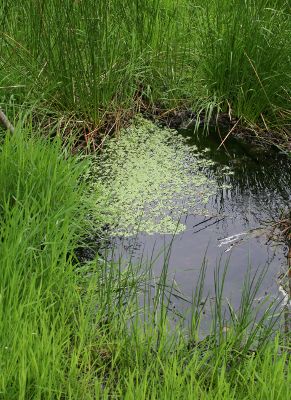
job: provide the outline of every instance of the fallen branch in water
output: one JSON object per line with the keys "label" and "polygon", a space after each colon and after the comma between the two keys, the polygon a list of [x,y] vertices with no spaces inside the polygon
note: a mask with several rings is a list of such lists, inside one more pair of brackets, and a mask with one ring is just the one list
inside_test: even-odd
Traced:
{"label": "fallen branch in water", "polygon": [[8,130],[13,134],[14,132],[14,126],[11,124],[9,120],[1,109],[0,107],[0,122],[4,128]]}

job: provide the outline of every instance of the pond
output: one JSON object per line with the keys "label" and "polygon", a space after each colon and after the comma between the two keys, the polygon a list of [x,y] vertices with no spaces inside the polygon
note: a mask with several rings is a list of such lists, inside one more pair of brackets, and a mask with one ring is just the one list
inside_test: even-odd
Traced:
{"label": "pond", "polygon": [[[286,267],[286,247],[271,235],[271,227],[290,206],[291,188],[290,160],[276,151],[262,151],[249,147],[232,137],[227,139],[224,146],[220,146],[221,140],[215,132],[195,134],[192,130],[182,130],[171,139],[164,140],[158,135],[153,145],[147,142],[140,132],[136,159],[133,155],[132,148],[121,145],[122,153],[112,147],[103,159],[103,173],[111,162],[115,163],[116,168],[109,167],[106,180],[110,177],[108,186],[114,193],[120,219],[115,216],[116,225],[111,234],[111,240],[114,245],[116,259],[122,258],[125,263],[129,258],[138,263],[142,260],[146,265],[152,258],[157,258],[153,266],[154,274],[158,276],[163,268],[165,251],[170,247],[170,257],[168,263],[168,277],[175,280],[175,288],[180,294],[171,301],[179,311],[186,314],[203,262],[207,264],[204,286],[205,295],[210,299],[214,296],[214,271],[219,265],[221,270],[228,265],[224,286],[224,295],[235,308],[239,306],[243,282],[249,270],[252,276],[256,270],[263,271],[266,267],[266,273],[256,301],[260,302],[267,296],[274,298],[278,296],[278,276]],[[130,196],[121,201],[115,191],[131,192]],[[144,196],[140,193],[148,191],[151,186],[154,192]],[[159,171],[161,164],[167,169],[165,174]],[[154,194],[163,201],[148,197]],[[172,148],[172,153],[165,149],[165,145]],[[154,128],[150,122],[146,130]],[[124,170],[117,180],[120,169]],[[174,160],[174,165],[170,166],[170,160]],[[126,169],[130,161],[130,172]],[[137,220],[131,220],[134,214]],[[175,145],[177,139],[180,145]],[[184,181],[179,185],[179,179]]]}

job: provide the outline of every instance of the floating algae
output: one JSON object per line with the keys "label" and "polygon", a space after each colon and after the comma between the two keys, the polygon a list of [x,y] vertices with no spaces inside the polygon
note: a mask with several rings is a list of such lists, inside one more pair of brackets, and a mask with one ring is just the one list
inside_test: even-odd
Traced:
{"label": "floating algae", "polygon": [[105,144],[104,150],[93,165],[92,172],[97,182],[103,186],[104,195],[101,200],[106,211],[105,221],[111,228],[112,235],[125,236],[130,236],[140,232],[151,234],[157,233],[166,234],[181,232],[185,229],[185,225],[180,222],[181,214],[205,214],[205,205],[211,196],[219,190],[217,183],[207,177],[204,171],[207,166],[214,165],[212,161],[206,159],[204,153],[198,153],[197,147],[187,145],[187,140],[173,130],[158,127],[151,122],[138,118],[131,127],[122,130],[118,138],[108,140]]}

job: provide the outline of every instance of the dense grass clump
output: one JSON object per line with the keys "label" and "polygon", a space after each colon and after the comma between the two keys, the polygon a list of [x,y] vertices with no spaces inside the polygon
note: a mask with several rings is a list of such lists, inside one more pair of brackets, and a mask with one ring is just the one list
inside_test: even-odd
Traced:
{"label": "dense grass clump", "polygon": [[85,165],[70,157],[65,157],[62,153],[60,143],[47,143],[24,132],[17,131],[14,137],[7,136],[1,145],[0,156],[0,254],[1,275],[0,292],[0,308],[1,320],[0,335],[1,359],[0,397],[4,399],[55,398],[55,393],[61,393],[63,387],[73,387],[77,394],[80,390],[74,385],[78,354],[84,346],[79,326],[82,322],[82,307],[75,274],[73,270],[73,251],[82,232],[81,227],[84,223],[85,207],[81,201],[83,195],[78,180]]}
{"label": "dense grass clump", "polygon": [[289,71],[291,48],[290,39],[291,27],[290,6],[288,1],[281,0],[273,1],[265,0],[253,1],[183,0],[93,1],[49,0],[45,2],[29,0],[25,2],[4,0],[0,7],[1,40],[0,79],[1,94],[0,101],[7,104],[38,103],[45,113],[65,112],[78,117],[78,121],[91,122],[99,128],[107,124],[118,128],[124,115],[139,110],[156,106],[163,108],[191,107],[197,113],[204,111],[209,116],[218,111],[227,112],[234,117],[239,117],[245,122],[261,124],[266,129],[278,131],[290,127],[290,90],[291,84]]}
{"label": "dense grass clump", "polygon": [[255,2],[251,0],[241,1],[214,0],[208,2],[200,1],[202,9],[198,14],[201,22],[200,33],[201,48],[200,52],[203,74],[209,93],[222,101],[236,116],[244,117],[254,122],[261,119],[280,124],[290,122],[290,75],[288,71],[291,51],[289,38],[291,32],[290,9],[286,1],[272,1],[260,0]]}
{"label": "dense grass clump", "polygon": [[169,44],[176,33],[180,36],[175,25],[171,23],[174,19],[174,13],[178,6],[173,6],[156,0],[132,2],[128,1],[122,2],[115,0],[110,2],[80,1],[67,1],[51,0],[45,3],[29,1],[24,5],[20,2],[2,4],[2,49],[5,55],[2,59],[2,65],[6,71],[1,78],[3,84],[11,94],[11,85],[15,87],[15,95],[23,98],[23,94],[31,90],[30,96],[38,99],[41,92],[53,107],[80,114],[97,122],[105,111],[114,111],[121,107],[130,107],[139,86],[143,90],[151,89],[151,83],[160,75],[159,81],[161,86],[166,68],[164,61],[172,51]]}

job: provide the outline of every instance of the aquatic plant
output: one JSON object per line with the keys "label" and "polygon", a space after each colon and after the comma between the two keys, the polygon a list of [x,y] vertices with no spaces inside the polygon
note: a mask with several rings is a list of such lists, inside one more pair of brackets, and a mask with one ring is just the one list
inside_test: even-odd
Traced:
{"label": "aquatic plant", "polygon": [[[211,196],[217,193],[220,189],[215,181],[207,177],[203,170],[214,163],[205,156],[205,152],[199,153],[196,146],[187,146],[187,139],[178,134],[177,131],[159,127],[149,121],[137,118],[130,127],[121,131],[118,137],[105,142],[101,156],[97,156],[91,171],[92,178],[97,180],[99,187],[102,182],[104,195],[102,202],[106,198],[106,221],[111,227],[113,235],[129,236],[134,235],[138,232],[155,233],[178,233],[185,229],[185,226],[180,220],[182,214],[207,214],[205,207]],[[225,175],[229,172],[225,170]]]}

